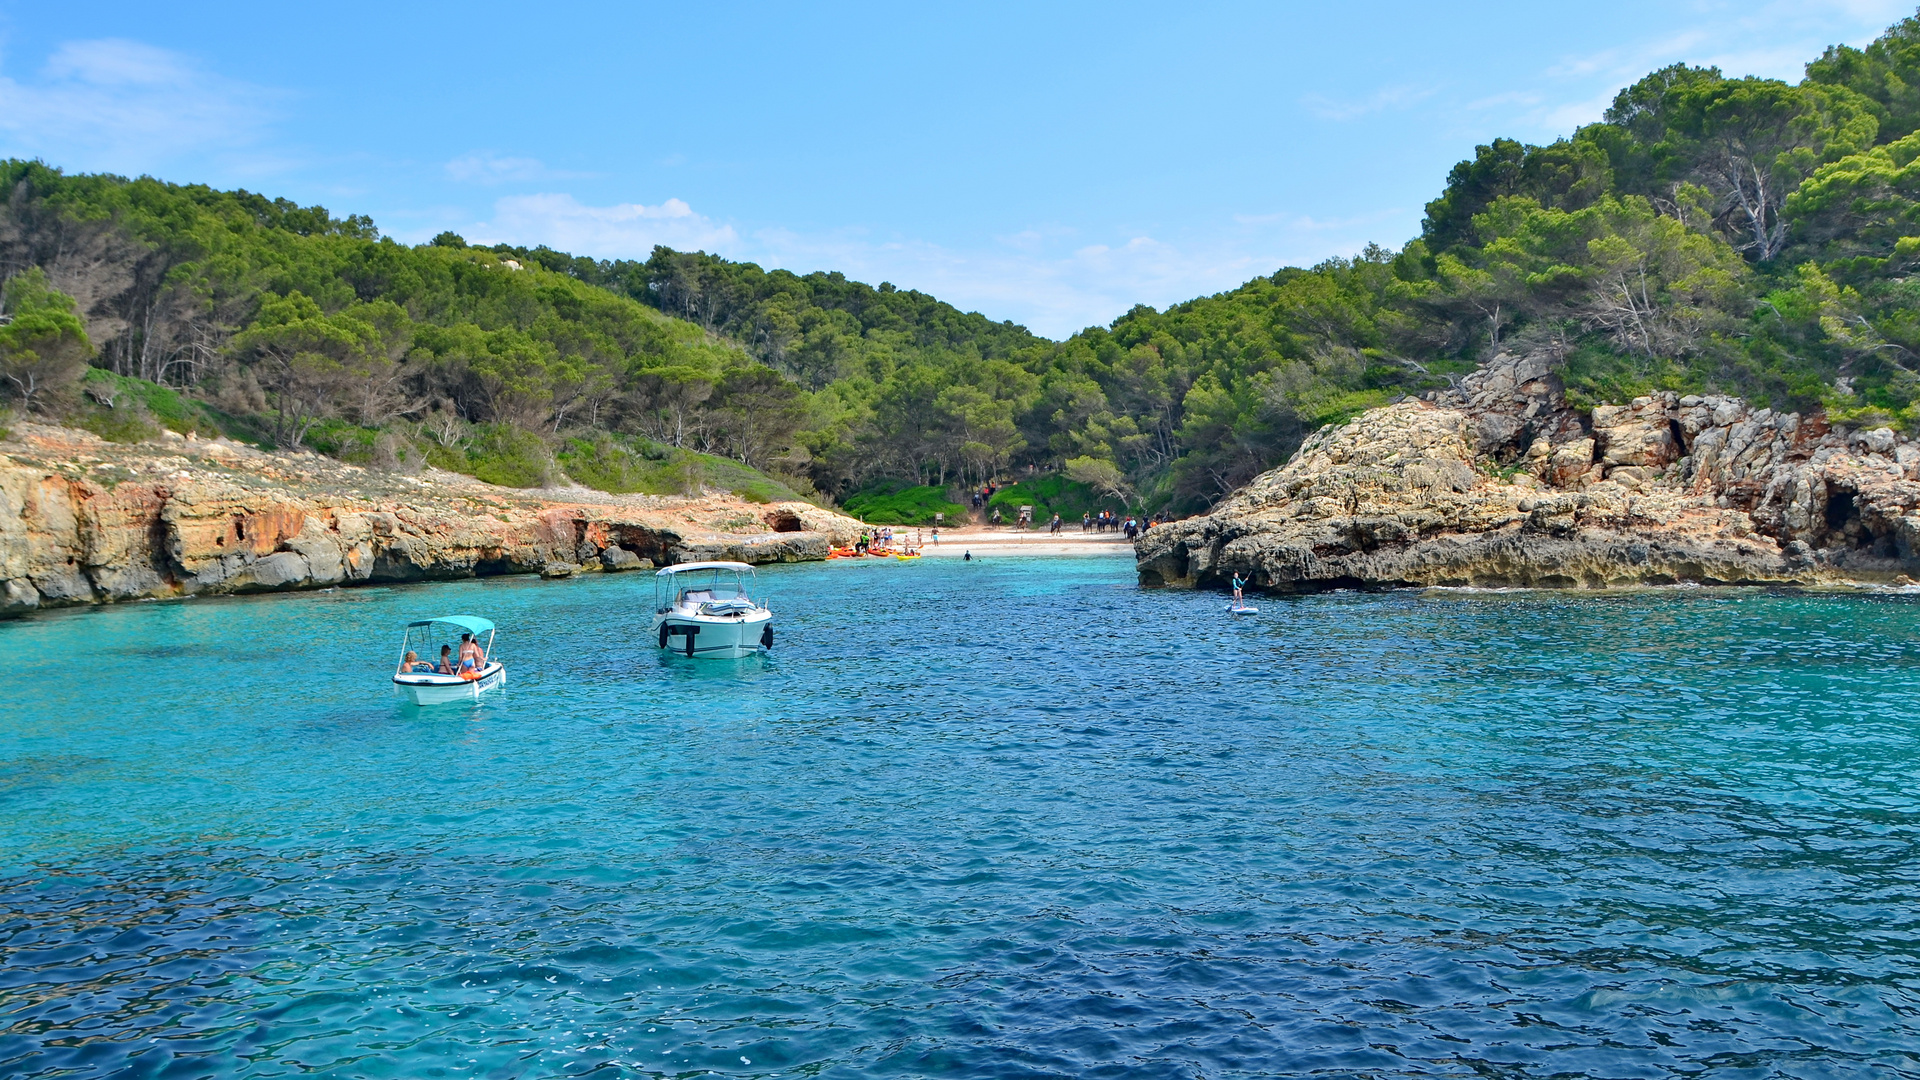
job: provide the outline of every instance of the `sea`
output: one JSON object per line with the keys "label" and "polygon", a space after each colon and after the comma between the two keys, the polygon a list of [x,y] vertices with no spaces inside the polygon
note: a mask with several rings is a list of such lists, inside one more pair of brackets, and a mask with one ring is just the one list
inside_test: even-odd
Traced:
{"label": "sea", "polygon": [[[1920,595],[1676,588],[1617,594],[1419,590],[1261,598],[1258,615],[1229,617],[1220,593],[1139,589],[1127,558],[1007,558],[768,566],[757,579],[778,627],[770,655],[726,662],[662,654],[649,630],[653,575],[522,578],[134,604],[51,613],[0,624],[0,1069],[9,1078],[540,1078],[1920,1077]],[[407,621],[457,612],[494,619],[508,686],[477,701],[423,708],[397,702],[389,681]]]}

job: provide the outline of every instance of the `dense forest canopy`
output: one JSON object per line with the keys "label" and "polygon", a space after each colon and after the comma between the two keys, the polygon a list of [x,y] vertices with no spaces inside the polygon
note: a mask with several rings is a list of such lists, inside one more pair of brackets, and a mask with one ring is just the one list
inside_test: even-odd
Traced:
{"label": "dense forest canopy", "polygon": [[1579,401],[1619,400],[1654,388],[1728,391],[1790,409],[1824,409],[1836,423],[1920,425],[1920,141],[1920,15],[1897,24],[1867,48],[1830,47],[1797,84],[1675,64],[1622,89],[1603,119],[1545,147],[1497,138],[1452,169],[1416,240],[1273,275],[1159,311],[1144,306],[1058,343],[907,290],[657,248],[645,261],[593,261],[545,248],[473,247],[451,233],[414,248],[381,237],[371,221],[248,193],[105,176],[68,176],[40,162],[0,162],[7,200],[0,210],[0,386],[14,406],[121,433],[142,430],[123,410],[168,399],[164,423],[211,423],[280,446],[309,446],[398,468],[425,460],[519,483],[570,477],[626,490],[707,454],[740,462],[796,489],[839,499],[911,485],[952,488],[1019,471],[1053,474],[1141,509],[1192,512],[1285,458],[1311,430],[1399,396],[1435,389],[1502,349],[1547,354]]}

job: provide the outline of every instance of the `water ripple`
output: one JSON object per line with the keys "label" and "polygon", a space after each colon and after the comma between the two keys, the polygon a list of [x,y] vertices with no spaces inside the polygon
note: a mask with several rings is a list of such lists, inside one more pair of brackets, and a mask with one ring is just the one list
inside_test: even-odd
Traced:
{"label": "water ripple", "polygon": [[[1553,594],[1345,594],[1269,602],[1259,620],[1222,621],[1217,596],[1126,589],[1124,562],[987,560],[973,563],[770,570],[785,627],[777,656],[733,665],[659,657],[636,636],[650,583],[620,576],[557,584],[506,580],[261,600],[199,601],[42,617],[0,626],[11,660],[0,741],[0,1074],[25,1077],[810,1076],[1181,1077],[1920,1076],[1920,733],[1920,609],[1910,597],[1717,591],[1598,598]],[[393,627],[406,617],[465,606],[500,620],[512,685],[482,704],[421,711],[392,704],[380,686]],[[74,657],[102,651],[147,665],[134,680],[64,679]]]}

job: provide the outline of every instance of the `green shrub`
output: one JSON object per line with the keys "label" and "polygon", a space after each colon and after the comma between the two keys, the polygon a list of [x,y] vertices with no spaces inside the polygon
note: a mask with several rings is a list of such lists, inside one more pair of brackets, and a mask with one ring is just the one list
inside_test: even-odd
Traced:
{"label": "green shrub", "polygon": [[376,462],[376,450],[381,434],[380,429],[361,427],[342,420],[321,421],[310,429],[305,440],[306,444],[317,452],[345,461],[365,466]]}
{"label": "green shrub", "polygon": [[799,495],[781,483],[740,462],[727,458],[689,452],[682,452],[697,463],[700,481],[708,487],[729,490],[747,501],[759,503],[778,501],[802,501]]}
{"label": "green shrub", "polygon": [[451,447],[433,443],[426,448],[426,462],[437,467],[470,475],[485,482],[511,487],[528,488],[541,486],[550,479],[553,460],[546,443],[537,435],[506,424],[476,425],[459,445]]}
{"label": "green shrub", "polygon": [[1124,514],[1126,508],[1119,500],[1101,494],[1088,485],[1057,474],[1052,474],[1012,484],[997,490],[987,504],[988,517],[998,507],[1007,523],[1016,522],[1019,506],[1033,505],[1035,525],[1043,524],[1056,512],[1065,520],[1077,522],[1083,513],[1097,514],[1102,509]]}
{"label": "green shrub", "polygon": [[129,443],[156,437],[163,428],[183,434],[198,432],[220,432],[224,427],[210,409],[172,388],[133,377],[122,376],[101,368],[89,368],[79,382],[80,393],[63,407],[58,417],[62,422],[91,431],[109,441]]}
{"label": "green shrub", "polygon": [[1596,404],[1629,402],[1635,397],[1663,390],[1691,393],[1704,392],[1709,388],[1701,375],[1668,359],[1650,359],[1623,354],[1603,346],[1588,344],[1571,351],[1560,374],[1567,389],[1566,399],[1577,408],[1590,410]]}
{"label": "green shrub", "polygon": [[603,436],[595,439],[571,438],[557,455],[558,464],[573,480],[589,488],[616,494],[634,493],[665,494],[677,492],[663,455],[656,459],[611,437]]}
{"label": "green shrub", "polygon": [[897,481],[883,481],[849,497],[842,502],[844,511],[869,523],[895,525],[929,525],[934,523],[936,514],[945,513],[950,523],[959,523],[967,518],[967,508],[948,500],[944,490],[933,485],[909,486]]}
{"label": "green shrub", "polygon": [[136,401],[108,408],[88,402],[70,407],[61,418],[70,424],[91,432],[110,442],[131,444],[156,437],[160,429],[149,420],[145,410]]}
{"label": "green shrub", "polygon": [[572,479],[588,487],[612,493],[677,494],[692,493],[702,487],[728,490],[749,502],[799,501],[801,497],[787,486],[738,461],[674,448],[643,438],[601,434],[593,438],[570,438],[557,456],[558,463]]}

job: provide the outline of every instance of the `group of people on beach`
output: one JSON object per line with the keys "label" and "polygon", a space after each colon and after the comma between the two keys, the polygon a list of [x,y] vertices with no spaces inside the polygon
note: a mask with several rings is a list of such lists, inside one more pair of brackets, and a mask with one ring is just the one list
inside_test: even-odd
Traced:
{"label": "group of people on beach", "polygon": [[438,665],[420,659],[414,650],[406,651],[398,669],[399,675],[419,672],[453,675],[480,671],[485,663],[485,654],[471,633],[462,633],[457,658],[451,645],[443,645]]}
{"label": "group of people on beach", "polygon": [[[895,550],[895,533],[891,527],[884,527],[871,532],[863,531],[855,542],[854,549],[857,554],[864,555],[872,552],[917,555],[922,545],[920,530],[915,530],[912,540],[908,540],[903,530],[900,536],[902,549]],[[933,529],[934,542],[938,544],[938,526]]]}
{"label": "group of people on beach", "polygon": [[[1157,516],[1150,518],[1143,515],[1139,517],[1129,516],[1122,520],[1118,514],[1112,511],[1102,510],[1098,514],[1084,513],[1082,521],[1083,531],[1103,532],[1116,530],[1122,531],[1128,540],[1133,540],[1150,528],[1161,523],[1164,519]],[[1058,514],[1054,519],[1058,523]]]}
{"label": "group of people on beach", "polygon": [[[1102,510],[1082,514],[1082,532],[1122,532],[1128,540],[1133,540],[1151,528],[1169,519],[1162,516],[1130,515],[1124,517],[1115,511]],[[987,514],[986,523],[993,526],[1003,526],[1005,520],[1000,508],[989,505],[993,496],[1000,489],[990,481],[970,493],[970,500],[974,510],[985,510]],[[1048,522],[1048,532],[1056,534],[1067,527],[1060,514],[1054,512]],[[1026,526],[1029,522],[1024,511],[1020,525]]]}

